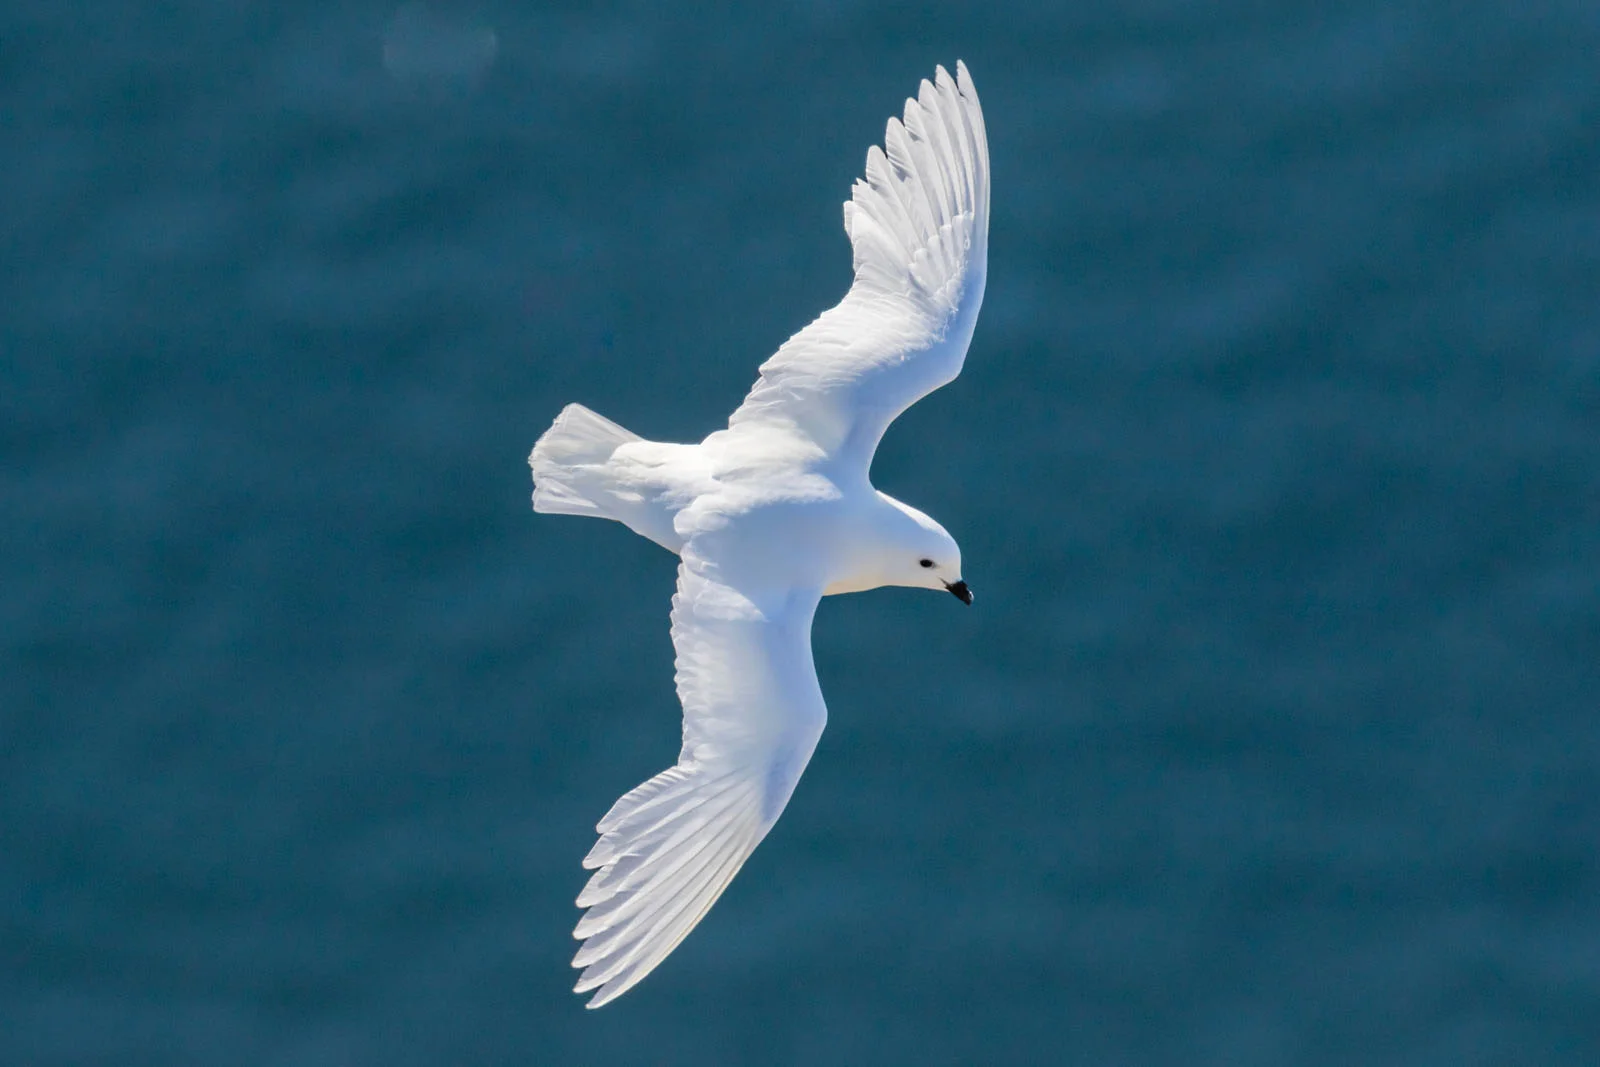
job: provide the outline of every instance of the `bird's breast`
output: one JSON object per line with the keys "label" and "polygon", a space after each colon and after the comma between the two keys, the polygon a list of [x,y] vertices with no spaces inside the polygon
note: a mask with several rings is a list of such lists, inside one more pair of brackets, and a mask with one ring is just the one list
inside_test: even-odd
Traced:
{"label": "bird's breast", "polygon": [[851,528],[853,511],[836,485],[822,475],[810,474],[774,480],[737,480],[723,484],[717,493],[700,499],[683,514],[688,535],[696,541],[702,554],[737,562],[776,583],[833,590],[832,586],[848,579],[853,566]]}

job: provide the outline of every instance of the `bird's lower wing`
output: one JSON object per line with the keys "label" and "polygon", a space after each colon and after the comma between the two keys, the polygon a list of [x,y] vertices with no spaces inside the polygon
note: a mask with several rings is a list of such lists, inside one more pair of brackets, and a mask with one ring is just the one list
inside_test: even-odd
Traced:
{"label": "bird's lower wing", "polygon": [[586,1006],[596,1008],[621,995],[656,967],[703,917],[780,815],[820,736],[827,717],[811,659],[810,626],[820,590],[739,591],[687,548],[673,605],[672,634],[677,655],[677,686],[684,709],[684,740],[678,763],[623,796],[597,826],[601,836],[583,866],[597,869],[576,902],[588,910],[573,933],[584,942],[572,964],[583,969],[575,991],[599,990]]}

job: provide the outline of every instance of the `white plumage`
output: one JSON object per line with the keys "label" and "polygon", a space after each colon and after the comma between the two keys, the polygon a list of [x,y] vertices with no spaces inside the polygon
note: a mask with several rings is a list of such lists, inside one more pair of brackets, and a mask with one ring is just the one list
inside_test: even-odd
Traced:
{"label": "white plumage", "polygon": [[782,345],[728,424],[695,446],[646,441],[577,404],[565,409],[531,454],[537,511],[614,518],[682,556],[671,618],[678,693],[685,713],[679,762],[620,798],[596,827],[601,836],[583,865],[595,871],[579,897],[578,992],[598,990],[587,1006],[600,1007],[629,989],[661,962],[701,919],[781,814],[822,733],[827,714],[810,655],[810,625],[821,595],[892,585],[950,590],[970,604],[955,540],[932,518],[872,488],[867,477],[872,455],[887,425],[916,400],[956,377],[964,360],[984,290],[989,199],[987,143],[978,98],[964,64],[953,79],[942,67],[886,129],[884,149],[873,147],[843,215],[854,252],[855,281],[844,299]]}

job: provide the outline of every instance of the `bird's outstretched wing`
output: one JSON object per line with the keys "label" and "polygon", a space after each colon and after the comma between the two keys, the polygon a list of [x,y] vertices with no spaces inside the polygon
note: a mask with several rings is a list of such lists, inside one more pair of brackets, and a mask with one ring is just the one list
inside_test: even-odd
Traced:
{"label": "bird's outstretched wing", "polygon": [[586,1006],[597,1008],[627,991],[661,962],[699,922],[780,815],[812,753],[827,717],[812,661],[809,630],[821,590],[740,591],[689,547],[685,550],[672,612],[677,688],[684,709],[683,746],[677,764],[624,795],[598,824],[600,839],[584,861],[585,868],[599,868],[576,900],[588,909],[573,933],[585,942],[572,963],[583,970],[575,991],[599,990]]}
{"label": "bird's outstretched wing", "polygon": [[903,120],[889,119],[883,150],[874,145],[868,152],[864,177],[854,184],[852,200],[844,205],[844,223],[854,249],[854,283],[844,299],[786,342],[761,368],[759,380],[730,420],[730,427],[761,421],[788,424],[832,456],[857,460],[867,467],[887,425],[916,400],[956,377],[962,366],[984,292],[989,208],[989,163],[983,116],[967,67],[958,61],[955,79],[939,66],[934,83],[923,81],[917,98],[906,102]]}

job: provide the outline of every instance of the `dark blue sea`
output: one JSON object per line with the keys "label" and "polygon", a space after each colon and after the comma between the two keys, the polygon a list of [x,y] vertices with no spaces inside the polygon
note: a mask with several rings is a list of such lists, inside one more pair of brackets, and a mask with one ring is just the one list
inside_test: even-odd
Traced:
{"label": "dark blue sea", "polygon": [[[748,5],[719,9],[639,4],[11,1],[0,8],[0,1064],[28,1067],[650,1064],[1589,1065],[1600,1063],[1600,6],[1593,0],[1422,0]],[[994,192],[988,293],[964,375],[894,425],[873,468],[879,486],[937,516],[960,539],[976,605],[899,589],[828,600],[813,637],[831,723],[784,817],[700,928],[639,988],[598,1013],[570,993],[580,861],[611,801],[676,758],[680,729],[666,619],[675,561],[619,525],[532,514],[526,453],[564,403],[579,400],[645,436],[695,441],[724,422],[769,353],[847,289],[850,259],[839,208],[885,122],[923,77],[964,58],[988,113]]]}

